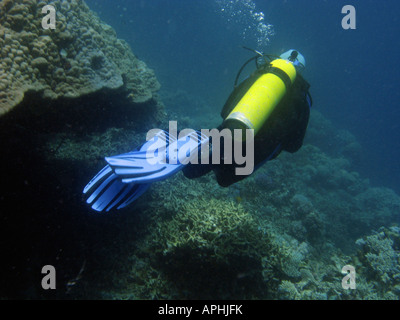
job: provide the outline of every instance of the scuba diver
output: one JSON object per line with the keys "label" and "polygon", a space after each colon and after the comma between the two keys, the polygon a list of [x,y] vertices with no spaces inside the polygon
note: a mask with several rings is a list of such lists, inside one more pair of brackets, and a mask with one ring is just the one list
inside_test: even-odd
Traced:
{"label": "scuba diver", "polygon": [[[257,54],[247,61],[239,71],[235,81],[235,88],[228,98],[221,112],[223,121],[217,129],[219,133],[226,129],[231,132],[239,130],[240,136],[235,146],[239,143],[242,151],[249,141],[254,148],[252,163],[256,170],[264,163],[275,158],[283,151],[294,153],[301,148],[308,124],[312,100],[309,92],[310,84],[300,75],[306,64],[304,57],[296,50],[291,49],[280,56],[265,55],[257,51],[246,48]],[[243,167],[243,162],[227,161],[222,153],[227,148],[227,142],[223,139],[217,143],[214,136],[203,132],[185,129],[179,134],[153,129],[145,144],[133,151],[125,154],[104,158],[108,164],[86,185],[83,192],[86,196],[86,201],[95,210],[100,212],[123,208],[130,204],[145,192],[153,182],[163,180],[181,170],[187,178],[193,179],[214,171],[218,184],[226,187],[245,178],[247,174],[237,174],[239,168]],[[238,85],[238,80],[243,69],[254,60],[256,64],[256,70],[246,79]],[[200,158],[207,161],[198,162]]]}

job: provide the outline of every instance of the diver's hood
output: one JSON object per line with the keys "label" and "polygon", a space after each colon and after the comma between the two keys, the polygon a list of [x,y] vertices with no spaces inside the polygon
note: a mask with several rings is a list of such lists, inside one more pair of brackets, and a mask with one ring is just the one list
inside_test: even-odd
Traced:
{"label": "diver's hood", "polygon": [[[306,62],[304,56],[298,51],[294,49],[291,49],[280,55],[280,58],[290,61],[291,61],[296,68],[297,71],[302,71],[304,70],[306,66]],[[294,59],[291,57],[296,56]],[[297,57],[296,55],[297,52]]]}

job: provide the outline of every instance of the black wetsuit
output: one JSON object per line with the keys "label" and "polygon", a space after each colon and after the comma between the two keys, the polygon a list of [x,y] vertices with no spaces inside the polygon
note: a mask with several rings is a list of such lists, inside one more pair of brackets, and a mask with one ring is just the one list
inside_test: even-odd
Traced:
{"label": "black wetsuit", "polygon": [[[271,160],[277,157],[281,151],[287,151],[293,153],[299,150],[302,145],[305,134],[308,125],[311,103],[311,97],[308,91],[310,86],[299,73],[295,81],[288,91],[254,138],[254,165],[257,169],[263,162]],[[222,186],[226,187],[245,178],[245,175],[236,175],[235,170],[238,166],[235,164],[225,164],[221,163],[220,165],[187,165],[183,171],[186,177],[191,178],[195,178],[203,175],[212,170],[215,172],[218,183]],[[230,113],[248,90],[264,72],[265,68],[258,69],[248,78],[239,85],[230,95],[221,112],[222,119],[225,119]],[[223,123],[219,128],[219,131],[223,129]],[[242,150],[246,150],[244,144]]]}

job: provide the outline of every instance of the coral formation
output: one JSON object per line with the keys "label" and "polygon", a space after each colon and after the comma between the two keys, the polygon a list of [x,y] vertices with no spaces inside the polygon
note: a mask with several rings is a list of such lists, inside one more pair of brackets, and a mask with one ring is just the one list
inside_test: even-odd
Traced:
{"label": "coral formation", "polygon": [[374,290],[375,296],[385,299],[399,299],[400,293],[400,227],[382,228],[379,231],[371,235],[360,239],[355,243],[359,246],[358,257],[358,263],[361,275],[370,283],[375,283]]}
{"label": "coral formation", "polygon": [[334,126],[332,122],[325,117],[317,110],[313,109],[310,117],[310,121],[305,141],[311,143],[329,155],[332,155],[336,157],[339,155],[345,157],[352,165],[356,165],[359,162],[362,155],[362,147],[353,134],[346,130],[339,130]]}
{"label": "coral formation", "polygon": [[[195,298],[216,298],[220,297],[229,298],[236,295],[246,298],[253,298],[257,295],[268,295],[268,287],[262,284],[272,278],[272,272],[266,272],[276,264],[277,247],[272,245],[270,236],[261,230],[256,218],[247,212],[239,205],[231,201],[206,197],[198,198],[198,191],[190,188],[194,186],[193,181],[178,182],[173,189],[165,184],[157,190],[156,197],[171,199],[169,201],[145,211],[153,217],[154,223],[150,230],[150,236],[143,241],[138,247],[138,254],[146,260],[152,271],[167,282],[152,293],[158,297]],[[149,288],[139,286],[136,290],[136,294],[143,298]],[[194,199],[186,202],[182,196],[190,190],[186,199]],[[169,212],[171,204],[175,208]],[[174,178],[177,183],[181,178]],[[152,253],[149,258],[148,252]]]}
{"label": "coral formation", "polygon": [[[110,297],[121,299],[126,298],[174,298],[178,299],[189,298],[325,299],[398,299],[398,227],[391,227],[392,240],[385,240],[375,249],[376,235],[358,241],[357,257],[355,242],[357,232],[345,239],[350,242],[353,249],[348,257],[334,243],[341,244],[342,233],[326,232],[334,222],[337,228],[345,228],[347,221],[338,222],[335,217],[327,216],[321,200],[325,195],[316,195],[314,187],[300,189],[299,181],[290,186],[293,190],[286,191],[283,198],[273,201],[273,197],[288,187],[283,185],[278,190],[259,188],[257,176],[251,177],[228,189],[216,187],[211,174],[196,181],[187,180],[179,175],[155,187],[145,202],[148,207],[141,213],[152,220],[147,236],[137,243],[133,258],[127,264],[133,266],[125,274],[125,281],[119,281]],[[343,276],[340,269],[347,264],[353,265],[357,272],[357,290],[344,290],[341,285]],[[234,202],[230,194],[238,189],[243,199],[240,203]],[[292,176],[294,172],[284,174],[285,166],[281,164],[278,171],[271,169],[279,176]],[[121,273],[118,268],[114,277],[121,279]],[[265,168],[259,174],[264,177],[269,169]],[[381,282],[380,288],[374,288],[376,281]],[[111,293],[105,289],[103,298]],[[339,214],[341,218],[349,212],[344,212]],[[298,233],[299,228],[304,230],[303,234]],[[296,205],[300,205],[300,215]]]}
{"label": "coral formation", "polygon": [[44,17],[41,9],[49,3],[39,0],[0,1],[0,44],[1,50],[0,73],[0,115],[5,113],[17,106],[23,99],[27,92],[38,92],[43,98],[53,100],[61,97],[70,98],[75,98],[95,92],[102,89],[116,90],[121,87],[134,103],[142,103],[150,100],[159,88],[159,84],[152,70],[148,68],[144,62],[136,58],[125,41],[118,39],[114,30],[99,19],[86,5],[83,1],[52,1],[51,5],[56,8],[56,29],[42,29],[41,22]]}

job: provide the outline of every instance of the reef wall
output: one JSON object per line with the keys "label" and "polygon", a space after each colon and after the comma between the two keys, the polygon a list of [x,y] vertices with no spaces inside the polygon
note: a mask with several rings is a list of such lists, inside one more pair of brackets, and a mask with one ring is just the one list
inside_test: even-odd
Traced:
{"label": "reef wall", "polygon": [[26,92],[35,92],[45,99],[53,100],[59,98],[77,98],[106,88],[114,90],[122,87],[133,103],[141,103],[151,100],[159,88],[159,84],[152,70],[147,67],[145,63],[136,58],[125,41],[118,39],[114,30],[106,24],[102,23],[98,17],[89,9],[83,1],[54,1],[50,3],[56,10],[56,29],[44,29],[41,22],[46,16],[41,10],[48,2],[33,0],[0,1],[0,44],[1,50],[0,73],[0,115],[5,113],[17,106],[24,98]]}
{"label": "reef wall", "polygon": [[[81,196],[84,185],[103,164],[103,156],[115,153],[127,152],[138,146],[149,128],[159,127],[165,117],[164,106],[156,93],[160,86],[154,73],[146,64],[135,56],[126,42],[117,38],[115,31],[96,16],[83,1],[50,1],[56,12],[56,29],[42,29],[42,19],[46,16],[41,9],[50,2],[35,0],[2,0],[0,5],[0,146],[2,153],[0,160],[0,209],[2,222],[0,226],[0,247],[4,260],[0,267],[0,296],[8,299],[17,298],[62,297],[65,293],[65,285],[88,256],[90,251],[102,241],[97,236],[113,229],[113,222],[91,215]],[[45,264],[53,264],[57,269],[59,290],[55,292],[44,292],[40,287],[41,268]]]}

